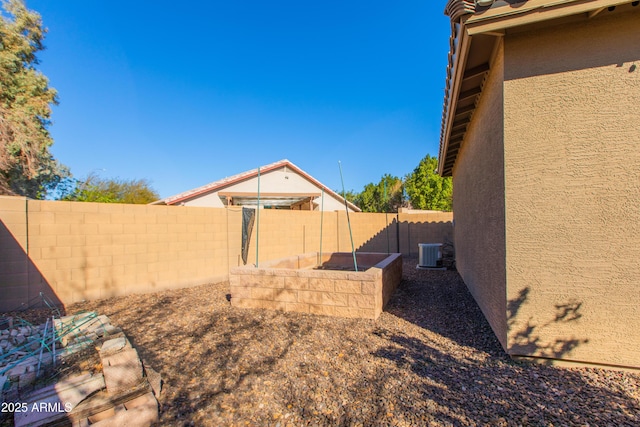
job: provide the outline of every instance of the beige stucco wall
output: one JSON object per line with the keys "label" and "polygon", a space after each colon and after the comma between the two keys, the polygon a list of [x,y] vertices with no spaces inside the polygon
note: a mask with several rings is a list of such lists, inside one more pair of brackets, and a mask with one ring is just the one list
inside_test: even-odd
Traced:
{"label": "beige stucco wall", "polygon": [[493,64],[482,94],[466,135],[453,171],[454,193],[453,203],[454,213],[454,232],[457,268],[470,291],[485,315],[502,344],[506,346],[505,295],[505,238],[504,229],[505,213],[504,208],[503,109],[502,87],[503,75],[503,51],[500,49]]}
{"label": "beige stucco wall", "polygon": [[180,203],[180,205],[192,207],[212,207],[221,208],[225,207],[217,192],[212,192],[210,193],[205,193]]}
{"label": "beige stucco wall", "polygon": [[[577,361],[640,367],[640,191],[640,123],[638,111],[640,95],[640,11],[616,15],[604,13],[589,21],[507,36],[505,40],[504,122],[507,259],[507,298],[512,305],[508,343],[510,353],[562,358]],[[459,213],[465,207],[456,205],[454,210]]]}

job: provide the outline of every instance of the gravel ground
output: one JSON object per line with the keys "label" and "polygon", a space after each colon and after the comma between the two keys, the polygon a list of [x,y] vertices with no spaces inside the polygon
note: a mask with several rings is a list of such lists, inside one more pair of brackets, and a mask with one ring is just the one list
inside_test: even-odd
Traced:
{"label": "gravel ground", "polygon": [[180,290],[76,304],[67,311],[95,310],[110,317],[113,324],[122,327],[146,363],[161,373],[164,383],[160,415],[161,425],[219,426],[223,425],[288,426],[327,425],[364,426],[381,425],[404,426],[449,425],[640,426],[640,375],[608,370],[557,368],[516,362],[507,357],[456,271],[416,271],[417,258],[405,258],[403,283],[377,321],[333,318],[301,314],[231,308],[227,299],[228,283],[219,283]]}

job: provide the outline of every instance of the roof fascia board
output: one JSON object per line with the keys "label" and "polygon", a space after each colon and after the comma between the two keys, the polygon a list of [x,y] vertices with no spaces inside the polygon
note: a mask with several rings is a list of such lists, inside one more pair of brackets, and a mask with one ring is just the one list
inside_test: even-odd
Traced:
{"label": "roof fascia board", "polygon": [[606,9],[606,7],[601,7],[601,8],[589,12],[588,15],[589,18],[593,18],[594,17]]}
{"label": "roof fascia board", "polygon": [[459,39],[457,45],[456,59],[451,80],[453,84],[449,96],[446,113],[446,120],[444,138],[438,164],[438,173],[442,175],[444,168],[444,161],[448,148],[455,111],[462,82],[463,73],[471,43],[471,38],[464,29],[465,24],[461,18],[460,27],[458,35]]}
{"label": "roof fascia board", "polygon": [[[174,205],[209,192],[214,192],[218,189],[226,187],[251,178],[258,175],[258,169],[254,169],[211,183],[205,185],[186,192],[181,193],[177,195],[168,197],[162,200],[169,205]],[[278,162],[268,165],[259,168],[261,175],[284,166],[290,166],[290,162],[284,161],[278,161]]]}
{"label": "roof fascia board", "polygon": [[[181,195],[170,197],[154,203],[161,204],[163,202],[168,205],[175,205],[203,194],[216,191],[245,180],[258,176],[258,168],[251,171],[244,172],[232,177],[229,181],[221,182],[216,182],[217,185],[208,184],[198,188],[187,194],[182,193]],[[281,161],[259,168],[261,175],[283,167],[287,167],[319,188],[324,188],[329,195],[343,204],[345,199],[340,195],[331,190],[289,161]],[[349,208],[356,212],[360,212],[362,210],[352,203],[347,201]]]}
{"label": "roof fascia board", "polygon": [[[449,147],[454,116],[460,92],[464,69],[473,36],[481,34],[497,36],[503,36],[506,29],[569,16],[584,13],[586,17],[591,12],[614,6],[630,3],[634,0],[559,0],[555,1],[543,0],[532,0],[521,3],[517,9],[506,6],[492,8],[481,14],[461,16],[458,22],[460,26],[458,36],[459,37],[453,74],[451,78],[451,86],[446,105],[444,132],[440,149],[438,167],[438,173],[442,175],[447,164],[446,157]],[[495,54],[494,50],[492,61]]]}
{"label": "roof fascia board", "polygon": [[592,11],[628,3],[633,0],[592,0],[560,1],[552,2],[541,0],[532,0],[527,2],[522,6],[516,9],[506,7],[496,8],[484,14],[469,17],[465,25],[466,32],[470,35],[482,34],[504,30],[515,27],[583,13],[587,14]]}
{"label": "roof fascia board", "polygon": [[305,198],[314,197],[320,197],[322,193],[286,193],[278,192],[280,193],[272,192],[267,193],[247,192],[218,192],[219,196],[240,197],[258,197],[256,196],[275,198],[292,198],[307,197]]}

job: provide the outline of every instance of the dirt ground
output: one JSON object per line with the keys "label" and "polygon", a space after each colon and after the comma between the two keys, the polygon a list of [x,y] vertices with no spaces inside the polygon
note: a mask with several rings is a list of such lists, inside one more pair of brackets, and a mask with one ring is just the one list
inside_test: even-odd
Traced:
{"label": "dirt ground", "polygon": [[640,426],[640,375],[599,369],[567,369],[516,362],[507,357],[457,272],[416,270],[417,258],[405,258],[403,283],[377,321],[334,318],[302,314],[232,308],[228,301],[228,283],[210,284],[186,289],[76,304],[66,311],[95,310],[110,317],[112,323],[122,328],[146,363],[162,374],[164,387],[160,401],[160,426],[320,426],[535,425],[591,425]]}

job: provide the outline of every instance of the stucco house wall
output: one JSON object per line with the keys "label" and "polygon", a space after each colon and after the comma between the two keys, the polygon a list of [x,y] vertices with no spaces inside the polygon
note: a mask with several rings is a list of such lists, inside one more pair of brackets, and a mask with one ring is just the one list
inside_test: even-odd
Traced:
{"label": "stucco house wall", "polygon": [[502,93],[503,69],[502,48],[497,55],[475,114],[478,119],[471,122],[465,141],[462,146],[454,169],[453,180],[455,189],[453,202],[454,218],[454,234],[456,253],[456,267],[502,344],[506,346],[505,297],[506,290],[505,263],[505,231],[503,133],[503,104]]}
{"label": "stucco house wall", "polygon": [[[345,209],[345,199],[339,194],[332,190],[288,160],[284,159],[276,162],[215,181],[210,183],[151,203],[153,205],[175,205],[197,207],[217,207],[240,206],[281,209],[315,211],[336,211]],[[346,201],[347,209],[351,212],[360,212],[359,208],[353,203]]]}
{"label": "stucco house wall", "polygon": [[[314,193],[321,194],[321,189],[294,172],[281,168],[261,175],[260,180],[260,188],[263,193],[273,192],[306,193]],[[225,207],[218,194],[220,192],[257,192],[258,186],[258,180],[256,176],[229,186],[215,192],[203,194],[188,200],[183,201],[185,206],[216,207]],[[344,204],[329,195],[325,194],[323,203],[323,196],[317,197],[313,202],[318,206],[313,210],[320,210],[321,206],[326,211],[344,210]]]}
{"label": "stucco house wall", "polygon": [[463,0],[449,0],[446,11],[453,21],[438,171],[454,180],[454,229],[457,268],[508,354],[517,357],[532,358],[550,363],[585,364],[640,370],[640,147],[640,121],[637,113],[640,87],[640,4],[631,1],[587,2],[576,0],[552,1],[497,2],[485,7]]}
{"label": "stucco house wall", "polygon": [[185,201],[180,204],[185,206],[198,207],[216,207],[221,208],[225,207],[217,192],[213,192],[204,194]]}
{"label": "stucco house wall", "polygon": [[[505,176],[508,301],[522,301],[510,320],[508,347],[510,353],[563,358],[604,364],[640,366],[640,199],[640,123],[638,109],[640,94],[640,71],[634,67],[640,64],[640,14],[629,13],[505,36],[504,105]],[[525,338],[521,332],[532,328],[534,333]]]}

